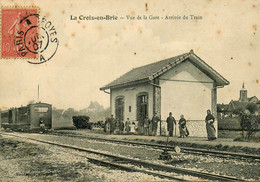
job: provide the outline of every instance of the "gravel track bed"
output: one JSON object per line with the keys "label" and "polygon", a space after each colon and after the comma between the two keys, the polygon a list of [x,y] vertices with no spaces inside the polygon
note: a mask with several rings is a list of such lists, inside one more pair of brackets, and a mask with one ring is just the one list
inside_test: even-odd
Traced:
{"label": "gravel track bed", "polygon": [[[181,153],[179,154],[172,152],[173,159],[165,163],[175,167],[179,167],[198,171],[224,175],[233,176],[243,179],[248,180],[260,180],[260,161],[247,160],[229,159],[209,156],[205,155],[206,156],[198,155]],[[45,139],[50,141],[59,142],[65,144],[74,145],[91,149],[99,151],[104,151],[116,155],[120,155],[133,158],[152,161],[161,164],[165,162],[157,159],[161,153],[163,151],[159,149],[153,149],[149,147],[141,146],[136,146],[121,144],[104,142],[102,141],[90,140],[82,138],[77,138],[62,136],[46,135],[30,134],[27,136],[39,139]]]}
{"label": "gravel track bed", "polygon": [[27,142],[23,139],[19,139],[11,137],[1,136],[0,134],[0,181],[109,181],[113,182],[122,181],[160,181],[169,181],[167,180],[136,172],[127,172],[119,170],[115,170],[93,164],[84,159],[83,153],[54,146],[50,147],[50,145],[37,142]]}

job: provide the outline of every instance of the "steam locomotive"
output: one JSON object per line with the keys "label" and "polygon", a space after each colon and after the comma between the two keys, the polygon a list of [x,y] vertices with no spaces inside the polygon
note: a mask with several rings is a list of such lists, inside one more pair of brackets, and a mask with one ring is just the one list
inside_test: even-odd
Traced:
{"label": "steam locomotive", "polygon": [[8,110],[4,111],[1,112],[1,126],[5,129],[9,128],[9,129],[22,131],[39,130],[40,128],[40,123],[43,123],[46,129],[48,129],[52,128],[52,105],[45,103],[38,102],[38,103],[29,104],[26,106],[24,106],[16,108],[12,108]]}

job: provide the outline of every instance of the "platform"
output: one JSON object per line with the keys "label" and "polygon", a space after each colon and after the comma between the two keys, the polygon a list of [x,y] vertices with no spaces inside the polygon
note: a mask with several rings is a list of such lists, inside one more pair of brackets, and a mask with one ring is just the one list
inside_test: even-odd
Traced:
{"label": "platform", "polygon": [[[194,137],[178,138],[177,136],[173,136],[168,139],[169,144],[174,145],[193,147],[200,148],[216,149],[223,150],[239,152],[242,152],[260,154],[260,143],[258,142],[251,142],[233,141],[233,139],[225,138],[219,138],[216,140],[212,141],[208,141],[208,139],[204,137]],[[82,130],[58,130],[54,132],[56,132],[60,133],[75,134],[83,136],[94,137],[109,139],[115,139],[122,140],[150,142],[157,143],[166,144],[167,142],[167,137],[165,136],[154,136],[132,135],[114,135],[116,134],[111,135],[102,131]]]}

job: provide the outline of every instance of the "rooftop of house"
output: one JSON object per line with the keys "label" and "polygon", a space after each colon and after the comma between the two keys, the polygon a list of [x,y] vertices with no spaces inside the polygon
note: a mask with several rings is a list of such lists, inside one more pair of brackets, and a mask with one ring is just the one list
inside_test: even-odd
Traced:
{"label": "rooftop of house", "polygon": [[260,100],[255,96],[251,96],[253,97],[249,97],[248,100],[250,103],[254,98],[257,102],[258,101]]}
{"label": "rooftop of house", "polygon": [[92,101],[91,102],[87,109],[95,109],[96,107]]}
{"label": "rooftop of house", "polygon": [[100,88],[100,90],[104,90],[112,88],[120,87],[138,82],[146,81],[150,81],[164,73],[173,68],[177,65],[186,60],[189,58],[190,61],[203,72],[215,81],[217,86],[222,86],[230,84],[227,80],[218,73],[211,67],[201,59],[191,50],[190,52],[186,53],[170,58],[166,59],[153,63],[139,67],[133,69],[123,75],[115,80],[104,86]]}
{"label": "rooftop of house", "polygon": [[230,110],[241,108],[246,108],[246,107],[248,104],[248,102],[244,102],[236,101],[231,100],[229,106],[230,106],[229,109]]}

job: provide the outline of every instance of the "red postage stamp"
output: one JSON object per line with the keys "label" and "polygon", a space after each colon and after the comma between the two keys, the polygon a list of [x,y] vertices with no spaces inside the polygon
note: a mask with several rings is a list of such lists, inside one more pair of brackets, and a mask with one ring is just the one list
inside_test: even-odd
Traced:
{"label": "red postage stamp", "polygon": [[15,9],[7,8],[2,8],[1,15],[1,58],[22,58],[20,57],[28,58],[36,58],[38,50],[38,32],[38,12],[37,8],[33,9],[27,9],[19,8]]}

